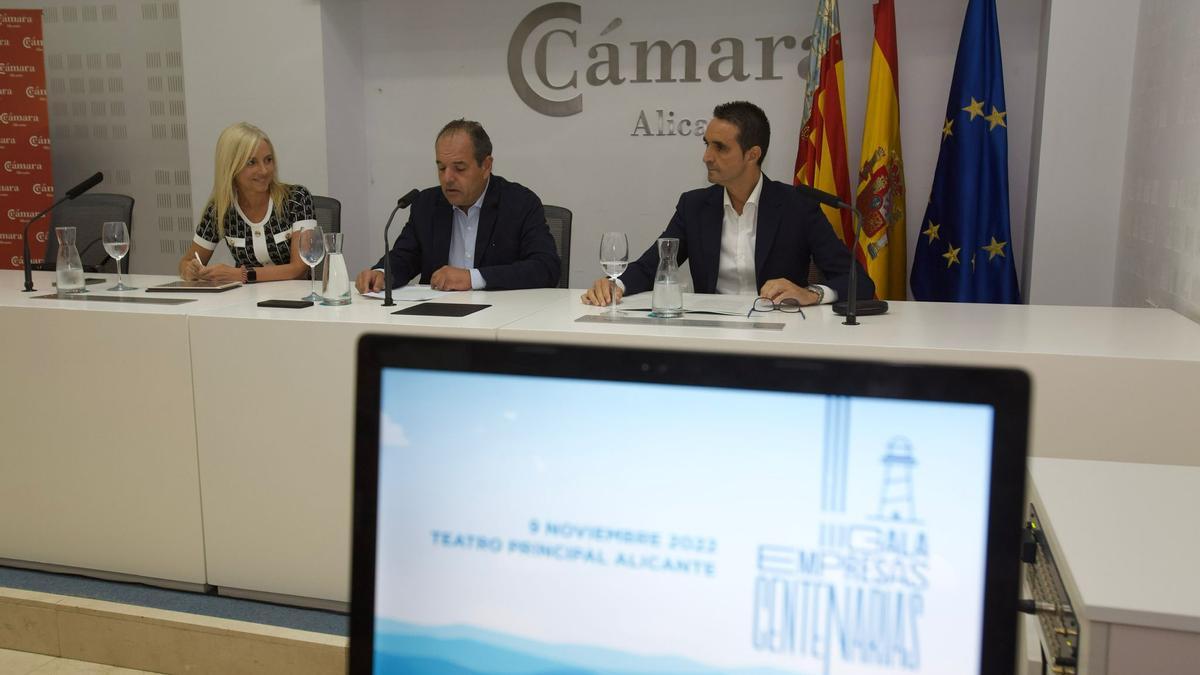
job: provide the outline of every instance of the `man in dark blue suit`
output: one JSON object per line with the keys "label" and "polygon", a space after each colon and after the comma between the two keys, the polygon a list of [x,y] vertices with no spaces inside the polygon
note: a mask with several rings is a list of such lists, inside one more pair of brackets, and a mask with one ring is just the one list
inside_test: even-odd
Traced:
{"label": "man in dark blue suit", "polygon": [[[421,281],[439,290],[514,289],[557,286],[562,266],[539,199],[531,190],[492,173],[492,141],[478,122],[459,119],[448,123],[436,137],[435,154],[440,187],[424,189],[411,205],[410,218],[388,253],[394,286],[401,286],[418,273]],[[360,292],[384,290],[383,258],[374,267],[359,274],[355,283]]]}
{"label": "man in dark blue suit", "polygon": [[[799,194],[789,185],[768,179],[760,170],[769,145],[770,129],[766,114],[757,106],[742,100],[717,106],[705,131],[705,162],[711,187],[686,192],[680,197],[675,214],[661,237],[679,238],[679,263],[690,260],[694,292],[756,295],[777,301],[792,297],[804,305],[827,303],[847,296],[851,258],[817,203]],[[657,245],[653,245],[620,276],[614,290],[607,278],[598,279],[582,297],[585,304],[608,305],[614,297],[645,291],[652,287],[659,260]],[[861,299],[872,298],[875,288],[860,264],[857,293]],[[822,284],[806,285],[811,259],[826,278]]]}

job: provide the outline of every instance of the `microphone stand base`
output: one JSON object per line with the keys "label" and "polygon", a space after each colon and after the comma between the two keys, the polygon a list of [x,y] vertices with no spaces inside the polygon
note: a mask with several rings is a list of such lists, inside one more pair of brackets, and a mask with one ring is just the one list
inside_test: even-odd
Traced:
{"label": "microphone stand base", "polygon": [[[855,316],[869,316],[885,314],[888,310],[888,305],[886,301],[878,300],[859,300],[855,306]],[[848,301],[839,301],[832,304],[832,309],[835,314],[842,316],[847,314]]]}

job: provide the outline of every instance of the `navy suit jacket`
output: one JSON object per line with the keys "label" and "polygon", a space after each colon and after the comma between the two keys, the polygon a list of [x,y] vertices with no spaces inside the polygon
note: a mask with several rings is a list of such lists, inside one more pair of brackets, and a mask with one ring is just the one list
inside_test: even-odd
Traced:
{"label": "navy suit jacket", "polygon": [[[561,265],[554,240],[546,223],[543,206],[539,198],[528,188],[492,174],[481,208],[473,260],[490,290],[547,287],[556,287],[561,273]],[[389,252],[393,286],[401,286],[420,273],[420,283],[428,284],[434,271],[448,264],[453,220],[452,208],[439,187],[424,189],[411,205],[410,217]],[[382,257],[375,267],[382,269],[384,262]]]}
{"label": "navy suit jacket", "polygon": [[[789,185],[764,177],[759,199],[756,230],[755,259],[756,284],[759,289],[770,279],[785,278],[800,286],[807,286],[810,258],[825,276],[823,284],[835,290],[841,300],[848,298],[848,277],[851,258],[817,203],[800,194]],[[661,236],[680,239],[678,264],[689,259],[694,292],[716,293],[724,212],[724,186],[713,185],[681,194],[673,218]],[[626,295],[651,290],[659,261],[656,242],[620,276]],[[868,299],[874,296],[874,285],[859,264],[857,291],[860,299]]]}

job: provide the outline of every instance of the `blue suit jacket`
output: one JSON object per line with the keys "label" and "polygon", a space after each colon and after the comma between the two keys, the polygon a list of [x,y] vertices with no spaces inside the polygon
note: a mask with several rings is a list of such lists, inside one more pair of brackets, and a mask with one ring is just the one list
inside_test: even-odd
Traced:
{"label": "blue suit jacket", "polygon": [[[825,276],[824,284],[835,290],[841,299],[848,297],[848,276],[851,258],[817,203],[801,195],[789,185],[768,179],[764,174],[759,200],[756,232],[755,261],[756,283],[759,289],[769,279],[786,278],[800,286],[807,285],[810,259]],[[694,291],[698,293],[716,293],[724,212],[724,188],[718,184],[707,188],[690,191],[681,195],[674,216],[661,236],[680,239],[679,265],[689,259]],[[626,269],[620,278],[627,294],[642,292],[652,287],[659,260],[656,243]],[[874,297],[874,285],[859,264],[857,292],[860,300]]]}
{"label": "blue suit jacket", "polygon": [[[561,271],[561,265],[553,237],[547,227],[542,202],[530,189],[492,174],[482,205],[473,260],[490,290],[553,287],[557,286]],[[412,204],[409,219],[389,252],[393,286],[400,286],[419,273],[421,284],[428,284],[432,273],[448,263],[453,221],[452,207],[439,187],[424,189]],[[382,257],[375,267],[382,269],[384,262]]]}

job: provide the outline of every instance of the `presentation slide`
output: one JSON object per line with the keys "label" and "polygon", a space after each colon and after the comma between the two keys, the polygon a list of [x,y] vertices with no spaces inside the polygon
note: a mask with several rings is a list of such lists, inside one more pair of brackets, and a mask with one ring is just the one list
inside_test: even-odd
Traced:
{"label": "presentation slide", "polygon": [[383,375],[376,581],[375,672],[634,675],[638,674],[915,673],[971,672],[979,663],[993,411],[986,406],[699,387],[391,369]]}

